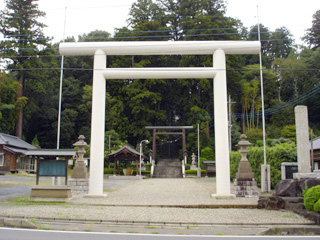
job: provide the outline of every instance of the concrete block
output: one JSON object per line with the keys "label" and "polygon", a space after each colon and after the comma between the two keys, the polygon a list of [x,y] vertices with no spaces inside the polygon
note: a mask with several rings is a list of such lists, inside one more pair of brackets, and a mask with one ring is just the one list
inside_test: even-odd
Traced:
{"label": "concrete block", "polygon": [[32,187],[30,197],[31,200],[44,198],[45,199],[51,199],[49,198],[56,199],[60,199],[58,198],[66,199],[70,199],[72,196],[71,192],[71,188],[72,187],[60,185],[62,186],[36,186]]}
{"label": "concrete block", "polygon": [[5,218],[4,221],[4,226],[9,227],[22,228],[26,228],[37,229],[37,226],[31,222],[25,219],[15,219]]}

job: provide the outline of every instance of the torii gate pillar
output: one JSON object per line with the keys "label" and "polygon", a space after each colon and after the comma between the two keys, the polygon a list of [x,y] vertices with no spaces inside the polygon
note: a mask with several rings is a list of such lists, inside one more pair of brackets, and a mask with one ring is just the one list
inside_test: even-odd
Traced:
{"label": "torii gate pillar", "polygon": [[[96,42],[60,43],[59,50],[61,55],[94,55],[93,89],[92,106],[91,138],[90,149],[90,163],[89,196],[104,197],[103,189],[104,149],[105,113],[105,96],[106,86],[105,79],[118,79],[139,78],[166,79],[183,78],[187,79],[198,78],[214,78],[214,104],[215,126],[215,132],[216,176],[216,193],[212,197],[232,197],[230,186],[230,166],[228,142],[227,97],[226,67],[225,54],[258,54],[262,45],[257,41],[166,41],[159,42],[155,41],[144,41],[142,42]],[[193,55],[202,55],[209,54],[213,56],[214,67],[182,68],[134,68],[106,69],[106,55],[180,55],[182,54]]]}

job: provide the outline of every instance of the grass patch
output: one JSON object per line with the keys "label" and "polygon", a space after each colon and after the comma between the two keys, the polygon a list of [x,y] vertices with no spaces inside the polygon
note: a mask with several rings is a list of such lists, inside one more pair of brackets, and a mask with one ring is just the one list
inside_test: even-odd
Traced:
{"label": "grass patch", "polygon": [[90,229],[85,229],[82,231],[88,232],[92,232],[92,230]]}
{"label": "grass patch", "polygon": [[30,220],[29,218],[29,221],[35,224],[36,224],[37,220],[35,218],[31,218]]}
{"label": "grass patch", "polygon": [[159,234],[159,232],[152,232],[152,234]]}
{"label": "grass patch", "polygon": [[54,230],[54,229],[47,226],[43,225],[40,223],[38,223],[38,229],[45,230]]}
{"label": "grass patch", "polygon": [[146,228],[151,229],[156,229],[158,227],[153,226],[149,226]]}
{"label": "grass patch", "polygon": [[2,183],[0,184],[0,188],[8,188],[13,186],[15,184],[11,183],[4,183],[6,184]]}
{"label": "grass patch", "polygon": [[22,196],[6,199],[6,201],[0,203],[8,206],[30,206],[49,205],[60,205],[60,206],[68,208],[71,207],[72,203],[64,202],[58,202],[36,201],[30,201],[29,199],[29,195],[24,195],[26,196]]}
{"label": "grass patch", "polygon": [[218,232],[220,233],[216,233],[215,235],[223,235],[225,234]]}
{"label": "grass patch", "polygon": [[286,214],[286,215],[281,216],[284,218],[290,218],[294,217],[290,214]]}
{"label": "grass patch", "polygon": [[[32,186],[36,185],[36,180],[32,181],[13,181],[15,182],[11,181],[3,181],[0,185],[0,187],[11,187],[15,185],[25,185]],[[52,185],[52,182],[50,181],[41,181],[40,180],[39,185]]]}
{"label": "grass patch", "polygon": [[17,197],[8,199],[5,203],[10,206],[24,206],[37,205],[39,204],[34,204],[34,202],[29,201],[29,197],[27,196],[23,196],[21,197]]}

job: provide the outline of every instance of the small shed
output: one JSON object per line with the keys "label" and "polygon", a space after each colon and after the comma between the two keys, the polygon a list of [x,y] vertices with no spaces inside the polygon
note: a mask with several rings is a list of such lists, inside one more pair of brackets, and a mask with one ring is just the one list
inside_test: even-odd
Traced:
{"label": "small shed", "polygon": [[[114,161],[114,169],[113,174],[116,175],[116,171],[118,167],[118,173],[120,176],[120,173],[121,163],[126,164],[131,164],[134,162],[136,162],[136,167],[137,171],[139,169],[140,153],[130,145],[126,143],[124,146],[113,152],[107,155],[107,158]],[[147,157],[142,154],[142,159],[147,159]]]}

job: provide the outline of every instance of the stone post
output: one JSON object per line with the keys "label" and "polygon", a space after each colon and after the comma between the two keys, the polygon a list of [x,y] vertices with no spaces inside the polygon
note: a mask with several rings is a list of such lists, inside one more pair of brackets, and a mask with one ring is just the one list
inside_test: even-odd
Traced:
{"label": "stone post", "polygon": [[247,158],[247,153],[250,151],[246,148],[252,144],[250,142],[246,140],[247,136],[243,134],[240,136],[241,140],[238,144],[240,148],[239,152],[241,153],[242,157],[240,161],[237,174],[236,173],[236,178],[234,182],[234,194],[238,197],[253,196],[257,196],[258,194],[257,184],[256,179],[255,179],[249,162]]}
{"label": "stone post", "polygon": [[298,169],[298,173],[311,173],[310,156],[309,137],[308,116],[308,111],[306,106],[296,106],[295,109],[295,115],[296,131],[297,149]]}

